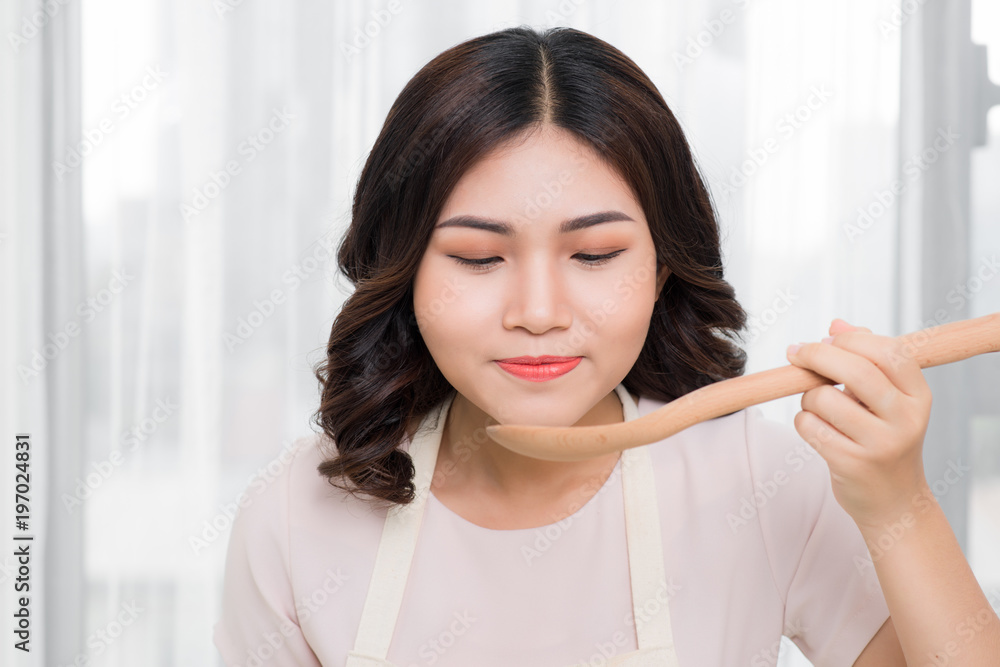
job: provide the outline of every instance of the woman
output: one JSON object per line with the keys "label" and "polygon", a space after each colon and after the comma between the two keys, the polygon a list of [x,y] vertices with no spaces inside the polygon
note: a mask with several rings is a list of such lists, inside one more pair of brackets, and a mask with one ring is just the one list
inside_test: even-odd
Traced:
{"label": "woman", "polygon": [[[745,354],[734,342],[746,318],[722,272],[718,223],[680,126],[650,80],[621,51],[583,32],[559,28],[540,33],[521,26],[472,39],[441,53],[415,75],[393,105],[359,179],[350,226],[339,252],[339,266],[357,287],[334,322],[324,363],[317,371],[323,394],[316,421],[324,432],[298,441],[293,459],[235,519],[227,558],[223,615],[215,641],[229,665],[774,665],[782,633],[818,665],[902,665],[955,648],[966,661],[993,655],[998,626],[923,478],[919,454],[932,399],[918,367],[886,338],[835,320],[829,344],[806,344],[789,359],[845,384],[806,391],[793,428],[765,420],[755,407],[710,420],[657,443],[571,464],[519,456],[486,436],[488,424],[593,425],[635,419],[698,387],[744,373]],[[893,544],[873,558],[867,546],[905,523]],[[955,625],[970,614],[980,629],[964,642]]]}

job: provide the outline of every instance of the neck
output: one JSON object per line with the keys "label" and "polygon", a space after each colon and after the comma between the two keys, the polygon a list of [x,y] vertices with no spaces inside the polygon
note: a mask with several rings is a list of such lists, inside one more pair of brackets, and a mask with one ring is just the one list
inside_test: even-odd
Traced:
{"label": "neck", "polygon": [[[474,489],[496,500],[526,504],[551,502],[563,497],[584,484],[602,483],[620,457],[620,452],[581,461],[569,462],[540,460],[516,453],[484,435],[484,426],[499,423],[460,394],[456,394],[449,411],[443,431],[432,489],[447,493],[463,489]],[[616,392],[611,391],[573,425],[582,426],[616,423],[624,420],[623,408]]]}

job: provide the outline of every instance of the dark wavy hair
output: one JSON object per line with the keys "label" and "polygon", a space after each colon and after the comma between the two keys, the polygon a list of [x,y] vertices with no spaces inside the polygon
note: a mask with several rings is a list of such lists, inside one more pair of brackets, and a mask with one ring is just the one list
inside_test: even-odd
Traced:
{"label": "dark wavy hair", "polygon": [[655,305],[647,338],[636,362],[621,383],[633,393],[668,402],[705,385],[743,374],[747,355],[737,343],[748,318],[723,274],[718,223],[708,192],[678,121],[650,79],[621,51],[589,33],[559,26],[542,32],[521,25],[470,39],[439,54],[416,73],[394,102],[362,170],[353,201],[351,223],[338,249],[338,267],[355,287],[333,323],[324,360],[313,370],[321,388],[321,403],[313,418],[337,451],[326,451],[318,470],[334,486],[379,502],[407,504],[415,498],[413,459],[399,447],[411,425],[454,391],[439,370],[420,336],[413,308],[413,280],[437,219],[453,187],[471,166],[503,143],[548,123],[563,128],[594,149],[630,186],[647,219],[656,250],[657,268],[667,265],[671,271]]}

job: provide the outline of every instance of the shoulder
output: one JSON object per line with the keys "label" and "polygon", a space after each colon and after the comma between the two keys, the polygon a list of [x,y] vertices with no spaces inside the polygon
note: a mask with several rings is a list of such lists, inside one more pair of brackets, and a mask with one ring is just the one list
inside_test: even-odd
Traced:
{"label": "shoulder", "polygon": [[261,548],[266,540],[275,548],[270,552],[275,556],[285,557],[285,543],[281,538],[286,535],[289,510],[290,490],[301,488],[291,480],[301,477],[301,470],[308,456],[308,451],[316,446],[312,436],[303,436],[293,441],[285,443],[269,461],[257,467],[236,499],[237,513],[233,523],[230,548],[241,546],[248,550]]}
{"label": "shoulder", "polygon": [[299,665],[320,665],[300,629],[301,608],[297,601],[300,596],[293,583],[302,576],[292,538],[299,493],[310,491],[298,482],[305,468],[309,467],[309,456],[316,448],[315,436],[309,435],[285,444],[271,460],[258,468],[236,500],[238,510],[232,525],[225,562],[221,614],[214,628],[214,641],[228,664],[234,664],[261,646],[261,636],[275,636],[283,642],[288,659]]}
{"label": "shoulder", "polygon": [[387,512],[333,484],[316,469],[334,451],[328,436],[313,433],[286,444],[272,460],[258,468],[237,500],[238,509],[232,524],[226,560],[232,590],[242,587],[234,583],[253,579],[257,586],[271,589],[273,595],[281,595],[283,600],[291,599],[286,592],[296,587],[297,582],[307,584],[322,574],[331,562],[352,562],[355,557],[364,559],[373,557]]}
{"label": "shoulder", "polygon": [[283,545],[279,552],[287,555],[288,545],[296,531],[318,523],[329,525],[331,520],[348,520],[347,517],[361,518],[370,515],[384,517],[384,511],[371,510],[364,500],[333,484],[317,468],[322,462],[336,456],[336,449],[332,440],[325,433],[311,433],[285,443],[269,462],[257,468],[237,500],[237,515],[233,523],[234,539],[258,542],[265,540]]}
{"label": "shoulder", "polygon": [[[335,444],[325,433],[312,433],[298,439],[293,445],[286,469],[288,489],[288,512],[299,525],[312,520],[325,522],[345,514],[356,517],[364,517],[370,514],[379,520],[384,519],[385,510],[374,509],[367,496],[358,496],[343,488],[347,481],[343,479],[335,480],[337,485],[332,484],[326,475],[319,471],[320,464],[337,456]],[[401,443],[404,450],[407,443]]]}

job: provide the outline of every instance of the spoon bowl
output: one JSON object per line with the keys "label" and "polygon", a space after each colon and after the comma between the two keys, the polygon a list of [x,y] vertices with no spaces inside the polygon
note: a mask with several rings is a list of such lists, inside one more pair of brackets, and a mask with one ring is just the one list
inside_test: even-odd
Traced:
{"label": "spoon bowl", "polygon": [[[836,382],[810,370],[789,364],[785,366],[720,381],[692,391],[637,419],[611,424],[577,427],[561,427],[503,424],[486,426],[487,434],[497,442],[518,453],[538,459],[557,461],[579,461],[662,440],[702,421],[729,414],[747,407]],[[1000,312],[984,316],[943,324],[896,337],[900,344],[888,361],[893,364],[904,358],[913,358],[923,368],[959,361],[980,354],[1000,351]]]}

